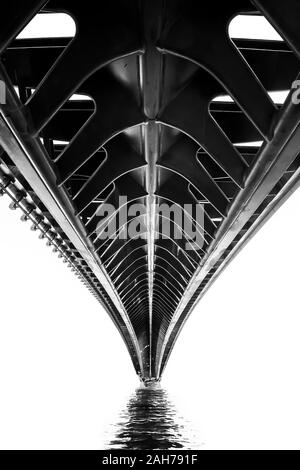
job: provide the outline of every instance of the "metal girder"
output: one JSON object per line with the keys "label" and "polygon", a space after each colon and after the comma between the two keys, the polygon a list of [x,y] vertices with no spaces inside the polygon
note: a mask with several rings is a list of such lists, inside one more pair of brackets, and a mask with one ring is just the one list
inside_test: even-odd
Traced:
{"label": "metal girder", "polygon": [[182,2],[167,2],[170,9],[170,22],[166,25],[159,43],[159,49],[164,53],[174,54],[194,62],[209,71],[224,87],[240,106],[259,131],[263,137],[268,138],[270,134],[270,122],[273,118],[276,109],[265,90],[247,63],[229,38],[227,27],[229,20],[245,9],[249,11],[249,2],[237,1],[230,1],[219,6],[218,16],[216,15],[215,6],[212,2],[204,7],[198,2],[187,0],[183,7]]}
{"label": "metal girder", "polygon": [[130,6],[125,5],[123,0],[117,0],[107,5],[101,15],[92,14],[94,8],[90,9],[90,16],[85,13],[89,5],[78,2],[71,2],[66,0],[56,2],[56,9],[68,12],[76,19],[77,27],[75,37],[57,60],[30,99],[26,106],[32,118],[33,124],[33,131],[35,135],[42,130],[51,118],[84,81],[96,71],[115,60],[133,54],[138,54],[143,52],[139,38],[137,34],[133,34],[137,30],[133,27],[136,20],[136,0],[132,1]]}
{"label": "metal girder", "polygon": [[300,59],[300,34],[298,25],[299,25],[300,18],[299,3],[295,0],[290,0],[286,2],[281,2],[277,0],[253,0],[253,3],[257,6],[258,10],[262,12],[279,33],[287,42]]}
{"label": "metal girder", "polygon": [[5,2],[1,7],[1,13],[0,28],[1,32],[0,49],[0,54],[26,25],[31,19],[47,2],[47,0],[27,0],[20,3],[18,0],[12,0],[9,2]]}
{"label": "metal girder", "polygon": [[[162,157],[158,162],[158,165],[171,170],[181,175],[194,185],[198,190],[217,210],[221,215],[225,216],[228,204],[228,199],[206,170],[197,159],[197,155],[198,147],[194,142],[187,138],[181,137]],[[186,156],[183,162],[182,155]]]}
{"label": "metal girder", "polygon": [[[108,141],[113,137],[128,128],[139,125],[143,122],[143,116],[134,98],[128,89],[114,78],[114,76],[106,73],[101,69],[99,72],[94,74],[81,89],[94,100],[96,108],[95,112],[78,132],[62,152],[56,159],[60,186],[64,183]],[[124,147],[125,154],[129,146],[121,135],[118,148],[118,139],[116,139],[107,146],[107,152],[116,153],[120,155],[120,147]],[[129,151],[133,154],[133,148]]]}

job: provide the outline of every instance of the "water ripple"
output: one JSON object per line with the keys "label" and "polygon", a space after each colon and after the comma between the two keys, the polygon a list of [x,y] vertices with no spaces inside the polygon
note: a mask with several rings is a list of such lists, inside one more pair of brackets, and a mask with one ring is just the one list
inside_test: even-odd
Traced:
{"label": "water ripple", "polygon": [[140,388],[131,396],[125,410],[121,413],[119,422],[113,425],[111,431],[114,436],[106,446],[110,449],[147,450],[156,449],[194,449],[198,448],[193,440],[195,434],[191,428],[190,423],[186,422],[179,416],[175,407],[169,398],[167,392],[163,389]]}

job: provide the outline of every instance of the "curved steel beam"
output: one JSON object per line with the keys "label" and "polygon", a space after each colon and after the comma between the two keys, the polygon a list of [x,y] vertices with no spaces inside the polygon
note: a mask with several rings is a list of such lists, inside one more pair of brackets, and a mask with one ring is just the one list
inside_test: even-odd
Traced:
{"label": "curved steel beam", "polygon": [[62,9],[70,13],[76,20],[78,26],[75,37],[70,44],[59,57],[28,102],[26,107],[33,120],[33,135],[37,135],[50,120],[53,116],[68,99],[89,76],[106,65],[119,58],[143,53],[139,36],[132,34],[134,24],[137,19],[135,11],[136,0],[131,1],[132,9],[124,8],[124,2],[117,0],[112,4],[108,3],[102,6],[101,15],[86,15],[87,8],[93,10],[94,4],[88,0],[84,3],[78,2],[61,1]]}

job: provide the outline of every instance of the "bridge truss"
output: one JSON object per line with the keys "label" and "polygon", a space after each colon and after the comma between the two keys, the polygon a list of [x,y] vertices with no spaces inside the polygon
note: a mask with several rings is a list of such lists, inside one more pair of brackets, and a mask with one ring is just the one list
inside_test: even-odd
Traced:
{"label": "bridge truss", "polygon": [[[12,198],[11,208],[21,208],[24,220],[31,220],[33,225],[84,282],[110,315],[126,344],[136,371],[144,381],[159,380],[182,327],[197,303],[225,267],[262,225],[299,185],[300,159],[300,106],[295,100],[295,89],[291,90],[283,104],[271,100],[270,92],[290,89],[299,72],[300,44],[300,3],[296,0],[229,0],[217,3],[191,0],[113,0],[109,2],[57,0],[5,0],[1,6],[0,29],[0,78],[5,87],[5,99],[0,106],[0,190]],[[69,14],[77,25],[74,37],[17,38],[19,34],[36,15],[53,15],[60,12]],[[181,228],[181,238],[174,235],[178,228],[170,213],[169,222],[172,229],[169,237],[159,237],[163,216],[157,209],[161,203],[173,208],[200,205],[204,208],[200,224],[193,211],[189,216],[191,226],[202,242],[191,249],[189,234]],[[228,31],[230,21],[239,15],[265,16],[283,40],[231,38]],[[145,213],[133,216],[120,225],[120,213],[138,203],[146,207]],[[138,224],[140,236],[128,238],[120,236],[132,221]],[[104,203],[113,205],[115,212],[106,218],[101,211]],[[117,228],[110,238],[102,236],[114,221]]]}

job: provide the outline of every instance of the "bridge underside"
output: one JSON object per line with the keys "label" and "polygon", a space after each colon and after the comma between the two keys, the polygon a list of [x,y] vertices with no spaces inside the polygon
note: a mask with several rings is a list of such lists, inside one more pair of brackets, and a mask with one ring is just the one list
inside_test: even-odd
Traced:
{"label": "bridge underside", "polygon": [[[1,105],[0,128],[0,190],[12,198],[12,208],[21,208],[23,214],[63,258],[99,300],[111,317],[125,342],[137,373],[146,381],[160,378],[181,328],[196,304],[222,270],[261,226],[299,185],[300,149],[300,108],[295,99],[295,90],[289,93],[284,103],[271,99],[271,92],[290,89],[299,72],[300,44],[300,6],[298,0],[229,0],[220,3],[191,0],[114,0],[106,2],[59,0],[2,1],[0,22],[1,84],[5,84],[5,98]],[[49,20],[60,12],[69,14],[77,25],[74,37],[16,37],[35,16],[48,15]],[[239,15],[264,16],[281,36],[278,40],[229,37],[228,24]],[[178,213],[185,216],[185,225],[177,220]],[[108,214],[102,210],[108,203],[113,210]],[[136,207],[146,209],[137,213]]]}

